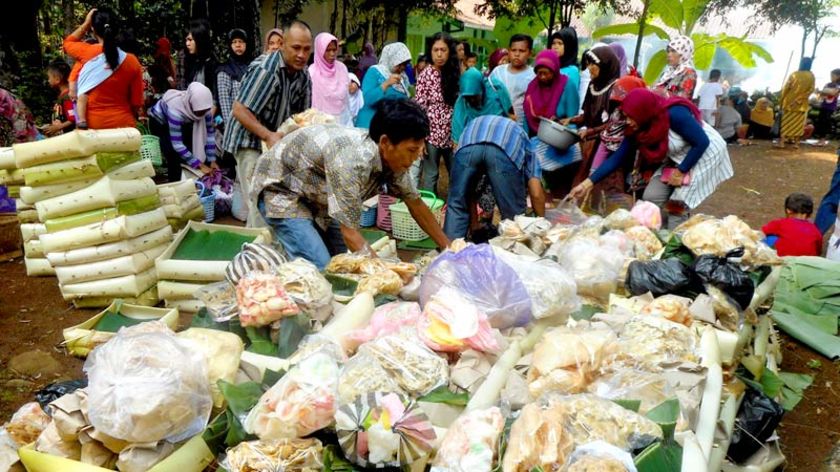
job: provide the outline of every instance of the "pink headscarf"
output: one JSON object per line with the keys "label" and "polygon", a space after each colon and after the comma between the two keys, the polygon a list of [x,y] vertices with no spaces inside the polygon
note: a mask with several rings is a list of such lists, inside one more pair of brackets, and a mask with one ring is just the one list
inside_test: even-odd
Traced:
{"label": "pink headscarf", "polygon": [[348,87],[350,80],[346,66],[336,59],[333,63],[329,63],[323,58],[327,48],[331,42],[338,42],[336,37],[326,32],[317,35],[314,42],[314,62],[308,69],[312,85],[312,98],[311,102],[313,107],[325,113],[339,116],[347,105],[349,92]]}
{"label": "pink headscarf", "polygon": [[549,49],[543,51],[538,54],[534,64],[534,69],[541,67],[546,67],[555,75],[551,84],[547,86],[541,85],[536,77],[530,82],[526,89],[524,107],[525,115],[530,129],[535,133],[539,129],[540,117],[549,118],[556,116],[556,110],[563,93],[568,77],[560,72],[560,60],[555,52]]}

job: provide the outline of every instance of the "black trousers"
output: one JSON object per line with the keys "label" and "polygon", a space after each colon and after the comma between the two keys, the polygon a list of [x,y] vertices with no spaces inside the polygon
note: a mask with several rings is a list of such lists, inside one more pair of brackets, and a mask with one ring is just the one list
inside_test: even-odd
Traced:
{"label": "black trousers", "polygon": [[[168,124],[162,122],[158,119],[150,116],[149,125],[151,133],[160,139],[161,151],[166,161],[167,171],[167,177],[170,182],[180,181],[182,173],[181,165],[183,162],[180,155],[174,149],[169,131]],[[184,123],[181,130],[183,142],[189,151],[192,152],[192,123]]]}

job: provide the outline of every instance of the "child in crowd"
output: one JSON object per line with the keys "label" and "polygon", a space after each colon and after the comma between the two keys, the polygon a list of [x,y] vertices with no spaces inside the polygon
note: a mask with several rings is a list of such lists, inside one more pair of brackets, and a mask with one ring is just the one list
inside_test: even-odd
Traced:
{"label": "child in crowd", "polygon": [[702,114],[703,121],[714,127],[716,124],[716,118],[720,104],[720,100],[724,93],[722,86],[719,82],[721,75],[721,71],[717,69],[710,70],[709,80],[700,87],[698,94],[698,107]]}
{"label": "child in crowd", "polygon": [[477,65],[477,55],[472,52],[465,54],[465,58],[466,68],[470,68],[478,66]]}
{"label": "child in crowd", "polygon": [[800,193],[792,193],[785,199],[785,218],[774,220],[766,224],[762,229],[763,233],[769,237],[776,236],[775,247],[779,256],[819,256],[822,251],[823,241],[821,232],[809,219],[813,212],[814,203],[810,196]]}
{"label": "child in crowd", "polygon": [[51,88],[57,90],[58,96],[53,108],[51,124],[45,127],[43,131],[46,136],[50,137],[71,131],[75,128],[76,118],[72,99],[70,98],[69,87],[70,66],[62,60],[56,60],[48,65],[47,70],[48,82]]}
{"label": "child in crowd", "polygon": [[533,38],[523,34],[515,34],[510,39],[508,51],[509,63],[496,67],[491,74],[491,78],[504,84],[512,101],[516,119],[527,133],[528,127],[524,111],[524,103],[525,93],[529,84],[536,76],[532,67],[528,64],[533,48]]}

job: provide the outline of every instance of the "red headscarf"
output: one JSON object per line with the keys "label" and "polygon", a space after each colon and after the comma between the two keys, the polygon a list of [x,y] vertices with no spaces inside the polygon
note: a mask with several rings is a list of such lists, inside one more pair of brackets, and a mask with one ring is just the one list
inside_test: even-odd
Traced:
{"label": "red headscarf", "polygon": [[535,72],[539,67],[546,67],[554,74],[554,78],[550,85],[546,86],[542,85],[536,77],[529,84],[525,94],[524,105],[525,115],[530,129],[535,132],[539,129],[540,117],[551,118],[555,116],[558,104],[562,96],[568,77],[560,73],[560,59],[553,50],[547,49],[537,55],[534,65]]}
{"label": "red headscarf", "polygon": [[160,37],[156,42],[156,50],[153,57],[162,56],[167,56],[167,57],[171,56],[171,43],[169,39],[165,37]]}
{"label": "red headscarf", "polygon": [[618,79],[613,86],[610,93],[610,100],[619,103],[623,102],[629,92],[638,88],[646,88],[646,84],[642,78],[637,75],[631,73]]}
{"label": "red headscarf", "polygon": [[701,122],[701,111],[690,101],[681,97],[664,98],[645,88],[640,88],[630,91],[626,96],[621,105],[622,112],[637,123],[638,129],[627,128],[625,132],[629,135],[633,136],[638,144],[640,156],[646,165],[657,165],[665,161],[668,149],[668,135],[670,128],[670,121],[668,111],[672,106],[684,106],[690,110],[697,120]]}
{"label": "red headscarf", "polygon": [[508,49],[502,48],[494,51],[489,57],[488,63],[488,68],[490,72],[497,67],[502,59],[509,54]]}

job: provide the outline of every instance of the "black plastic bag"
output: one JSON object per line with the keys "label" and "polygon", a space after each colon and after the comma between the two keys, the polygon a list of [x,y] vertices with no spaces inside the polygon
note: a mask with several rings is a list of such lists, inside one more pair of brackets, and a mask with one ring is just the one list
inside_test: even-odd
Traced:
{"label": "black plastic bag", "polygon": [[750,304],[754,293],[755,287],[752,280],[748,274],[740,269],[737,264],[731,262],[727,259],[742,257],[745,251],[741,248],[732,251],[724,257],[709,255],[699,256],[694,265],[694,271],[703,282],[712,285],[725,293],[738,305],[741,310],[745,310]]}
{"label": "black plastic bag", "polygon": [[694,276],[690,267],[678,259],[672,259],[645,261],[634,261],[630,263],[625,283],[626,290],[633,295],[640,295],[650,292],[656,297],[667,294],[674,294],[691,288],[694,284]]}
{"label": "black plastic bag", "polygon": [[778,426],[784,414],[784,410],[781,405],[761,392],[752,388],[748,388],[737,415],[729,448],[726,456],[735,463],[740,464],[749,458],[762,447]]}
{"label": "black plastic bag", "polygon": [[87,379],[80,379],[54,383],[48,385],[35,393],[35,398],[36,400],[44,411],[49,413],[46,405],[63,396],[71,393],[78,389],[87,387]]}

